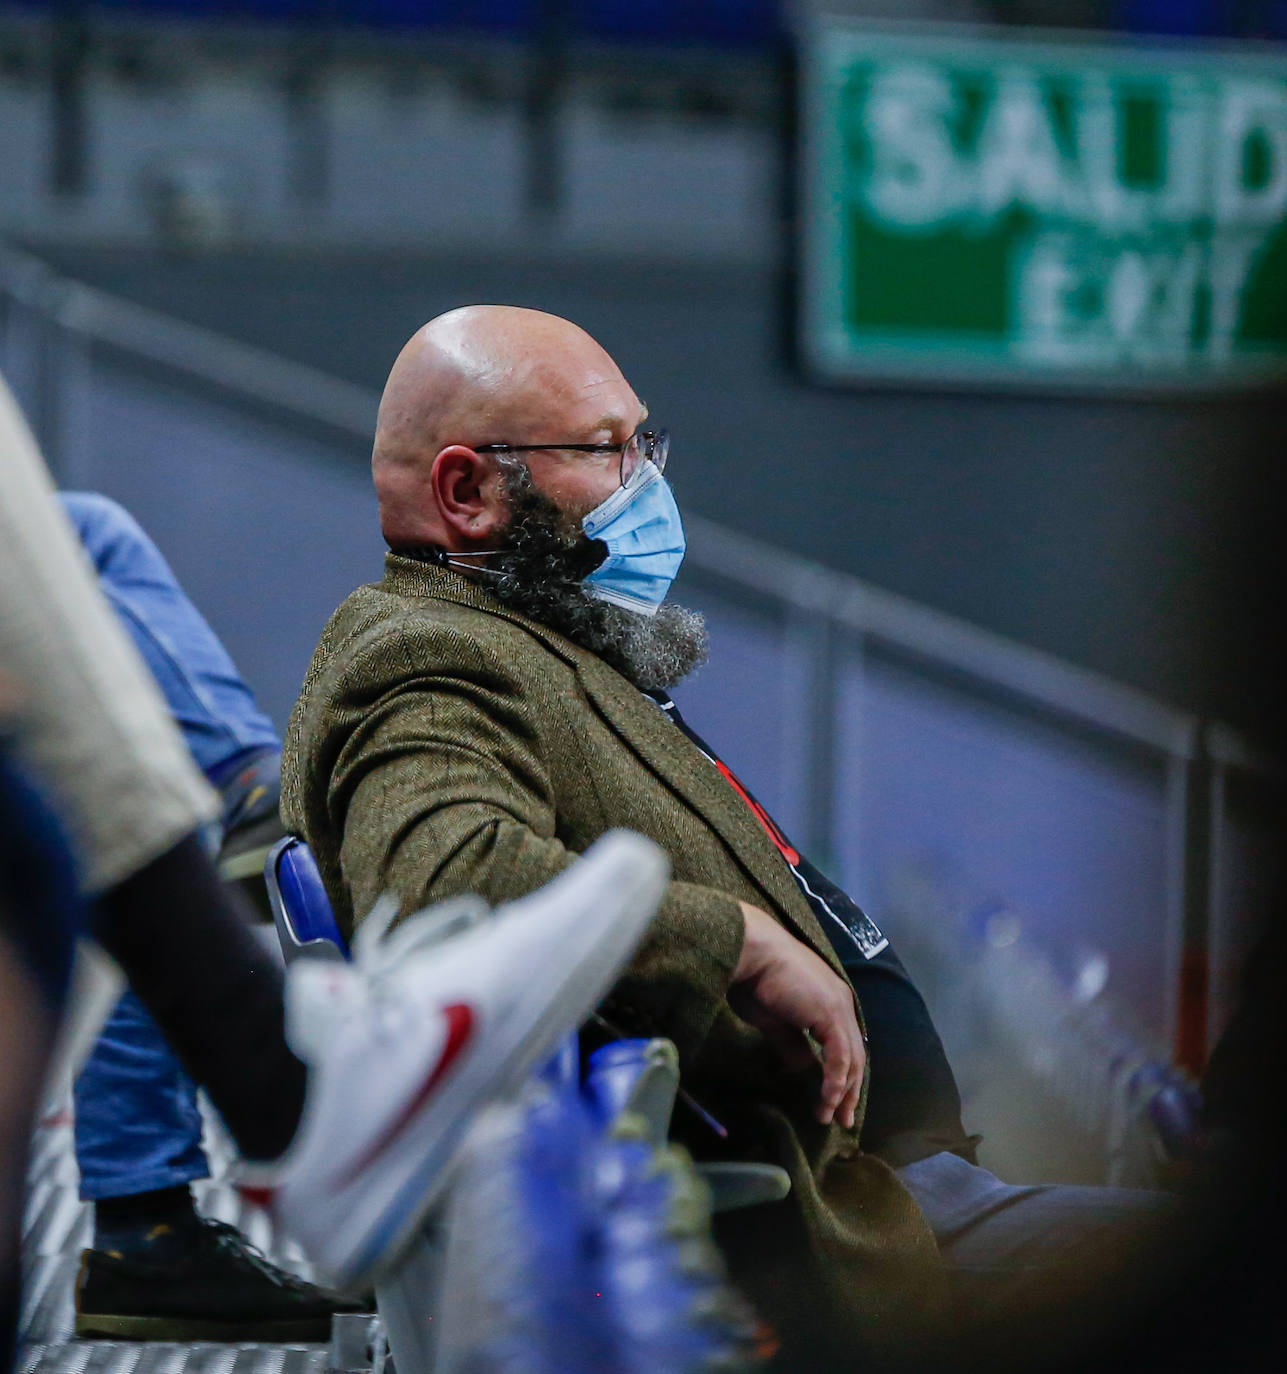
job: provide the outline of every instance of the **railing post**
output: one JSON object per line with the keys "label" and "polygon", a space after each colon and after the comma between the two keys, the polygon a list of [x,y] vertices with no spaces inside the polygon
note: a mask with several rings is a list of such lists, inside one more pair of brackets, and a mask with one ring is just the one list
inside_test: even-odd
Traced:
{"label": "railing post", "polygon": [[57,288],[52,280],[42,290],[39,301],[33,308],[35,319],[33,369],[29,419],[46,461],[56,479],[61,480],[61,468],[58,441],[58,418],[63,380],[57,365],[57,336],[59,327],[54,318],[52,301]]}
{"label": "railing post", "polygon": [[1287,782],[1280,761],[1258,750],[1238,734],[1217,722],[1210,722],[1204,735],[1208,775],[1206,895],[1207,899],[1205,1036],[1207,1052],[1213,1049],[1243,1000],[1243,978],[1277,912],[1287,878],[1282,842],[1284,821],[1287,817]]}
{"label": "railing post", "polygon": [[57,321],[50,321],[47,370],[52,381],[48,404],[46,447],[48,461],[60,485],[67,487],[92,487],[97,484],[93,470],[94,449],[89,413],[93,402],[93,366],[92,343],[84,334]]}
{"label": "railing post", "polygon": [[1207,1041],[1209,940],[1211,920],[1213,769],[1206,745],[1204,729],[1196,730],[1193,753],[1183,768],[1181,812],[1183,828],[1178,959],[1173,969],[1174,1010],[1172,1047],[1175,1062],[1196,1078],[1206,1063]]}
{"label": "railing post", "polygon": [[53,28],[50,89],[52,134],[49,171],[49,188],[59,197],[80,197],[86,190],[88,134],[85,91],[90,40],[85,4],[73,3],[60,7]]}
{"label": "railing post", "polygon": [[329,26],[318,31],[296,35],[293,58],[286,73],[284,84],[285,121],[288,134],[289,160],[287,171],[288,192],[293,205],[302,210],[316,212],[325,209],[331,192],[331,147],[328,92],[333,43],[329,25],[337,21],[334,0],[323,0],[318,17]]}
{"label": "railing post", "polygon": [[783,609],[786,618],[788,663],[795,667],[787,686],[797,705],[782,724],[784,774],[796,784],[801,820],[796,843],[824,870],[830,867],[834,856],[835,764],[837,696],[837,628],[828,603],[829,583],[824,575],[803,575],[795,580]]}
{"label": "railing post", "polygon": [[547,231],[555,228],[564,197],[564,160],[562,120],[571,7],[567,0],[541,0],[536,7],[535,30],[530,43],[528,77],[525,99],[525,208],[531,219]]}
{"label": "railing post", "polygon": [[0,268],[3,273],[3,293],[6,304],[3,322],[3,362],[6,378],[38,441],[44,446],[48,441],[58,382],[50,366],[51,300],[56,289],[57,278],[43,263],[25,256],[5,253]]}
{"label": "railing post", "polygon": [[0,318],[0,369],[19,404],[26,410],[30,407],[37,385],[40,347],[39,338],[39,317],[9,284],[0,287],[0,299],[3,303],[3,314]]}
{"label": "railing post", "polygon": [[[865,637],[837,618],[832,620],[828,663],[830,706],[829,752],[827,781],[831,812],[827,818],[829,860],[832,866],[827,875],[861,900],[869,899],[872,889],[868,849],[861,825],[866,797],[866,776],[864,767],[867,751],[864,730],[866,659]],[[842,746],[847,746],[842,767],[840,752]]]}

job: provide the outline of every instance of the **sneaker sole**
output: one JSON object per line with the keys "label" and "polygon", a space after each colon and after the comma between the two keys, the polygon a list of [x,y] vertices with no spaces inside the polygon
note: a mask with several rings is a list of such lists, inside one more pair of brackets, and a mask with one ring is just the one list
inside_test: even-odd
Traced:
{"label": "sneaker sole", "polygon": [[[615,920],[601,924],[592,947],[583,950],[554,986],[533,979],[527,999],[517,1004],[511,1013],[504,1040],[496,1043],[487,1062],[474,1058],[436,1101],[427,1106],[424,1114],[440,1113],[453,1124],[442,1132],[439,1143],[393,1198],[352,1259],[331,1276],[332,1286],[345,1293],[368,1285],[392,1267],[450,1181],[451,1160],[480,1105],[518,1090],[535,1063],[549,1057],[561,1039],[575,1030],[593,1009],[635,949],[662,899],[669,876],[669,864],[662,852],[640,836],[618,832],[597,841],[630,856],[628,866],[619,859],[609,883],[599,882],[605,901],[614,902],[623,886],[640,885],[640,899],[617,911]],[[498,1074],[495,1064],[499,1061],[505,1066]],[[613,867],[601,854],[600,863]]]}
{"label": "sneaker sole", "polygon": [[256,1342],[285,1343],[325,1343],[331,1339],[331,1318],[259,1320],[220,1320],[172,1316],[135,1316],[92,1314],[77,1314],[74,1329],[76,1337],[124,1340],[170,1342],[207,1341],[227,1343]]}

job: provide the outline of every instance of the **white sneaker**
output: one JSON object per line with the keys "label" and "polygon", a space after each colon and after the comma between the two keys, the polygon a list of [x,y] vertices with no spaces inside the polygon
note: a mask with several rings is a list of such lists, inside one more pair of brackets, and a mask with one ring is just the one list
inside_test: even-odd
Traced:
{"label": "white sneaker", "polygon": [[247,1168],[241,1191],[266,1205],[336,1289],[361,1292],[399,1255],[441,1191],[454,1150],[480,1107],[515,1090],[594,1009],[634,950],[664,894],[670,866],[662,850],[638,834],[616,830],[600,838],[579,861],[550,883],[457,934],[442,935],[488,909],[475,897],[415,914],[386,938],[364,921],[349,964],[298,960],[288,968],[286,991],[287,1040],[310,1068],[304,1113],[294,1141],[282,1157],[266,1168]]}

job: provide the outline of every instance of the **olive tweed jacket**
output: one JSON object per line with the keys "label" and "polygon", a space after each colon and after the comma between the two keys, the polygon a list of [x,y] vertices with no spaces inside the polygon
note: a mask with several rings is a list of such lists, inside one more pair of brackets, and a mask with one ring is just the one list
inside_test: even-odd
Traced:
{"label": "olive tweed jacket", "polygon": [[[725,997],[743,940],[738,898],[762,907],[840,972],[833,950],[781,858],[753,814],[715,768],[650,699],[610,666],[551,629],[506,608],[479,584],[448,570],[390,554],[382,582],[359,588],[341,605],[324,630],[290,721],[283,766],[283,818],[313,849],[342,927],[350,928],[386,889],[400,897],[404,912],[470,890],[494,903],[527,893],[561,870],[606,829],[623,825],[653,838],[671,857],[673,878],[656,919],[603,1009],[632,1033],[672,1038],[688,1090],[729,1128],[728,1156],[779,1161],[792,1176],[792,1197],[753,1222],[776,1264],[808,1265],[811,1284],[868,1319],[905,1317],[937,1299],[939,1276],[934,1238],[892,1170],[860,1149],[858,1132],[814,1120],[819,1074],[787,1071],[760,1033],[734,1014]],[[697,1154],[719,1154],[714,1134],[677,1116],[676,1127]],[[773,1305],[763,1274],[746,1277],[754,1299]]]}

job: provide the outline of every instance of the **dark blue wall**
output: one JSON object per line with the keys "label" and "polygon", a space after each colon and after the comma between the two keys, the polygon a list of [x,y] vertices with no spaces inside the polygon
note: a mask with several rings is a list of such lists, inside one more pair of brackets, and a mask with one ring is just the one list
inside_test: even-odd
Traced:
{"label": "dark blue wall", "polygon": [[309,25],[498,32],[522,37],[551,22],[584,36],[657,42],[712,42],[727,46],[755,46],[771,42],[777,36],[780,6],[773,0],[96,0],[91,4],[69,4],[62,0],[23,0],[0,8],[77,12],[130,12],[209,20],[242,20]]}

